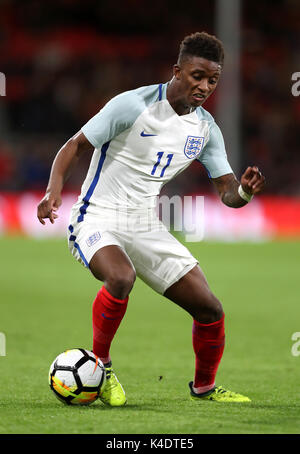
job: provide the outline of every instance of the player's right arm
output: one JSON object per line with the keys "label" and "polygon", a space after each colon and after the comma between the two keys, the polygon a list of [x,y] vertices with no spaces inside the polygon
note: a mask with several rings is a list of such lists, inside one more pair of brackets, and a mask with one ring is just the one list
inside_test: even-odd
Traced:
{"label": "player's right arm", "polygon": [[148,102],[156,100],[158,93],[158,85],[154,85],[122,93],[113,98],[93,117],[81,128],[81,131],[76,134],[60,149],[53,162],[49,181],[45,195],[38,206],[37,215],[40,222],[45,225],[44,218],[49,218],[52,225],[57,217],[56,211],[61,204],[61,191],[66,180],[81,154],[86,151],[92,148],[98,149],[113,138],[132,125],[136,119],[145,108],[147,98]]}
{"label": "player's right arm", "polygon": [[55,220],[58,216],[56,212],[62,202],[61,198],[61,194],[63,187],[73,168],[82,154],[94,148],[81,131],[79,131],[64,144],[57,154],[53,162],[51,170],[48,184],[45,195],[40,202],[37,208],[37,216],[41,224],[45,225],[44,218],[49,218],[50,222],[53,224]]}

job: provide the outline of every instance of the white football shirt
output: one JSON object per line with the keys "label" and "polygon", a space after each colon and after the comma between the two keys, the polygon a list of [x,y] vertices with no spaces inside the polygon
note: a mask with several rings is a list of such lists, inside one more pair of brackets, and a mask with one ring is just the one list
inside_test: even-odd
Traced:
{"label": "white football shirt", "polygon": [[167,83],[148,86],[125,92],[113,98],[92,118],[82,128],[82,132],[95,148],[86,178],[82,186],[81,193],[72,210],[78,210],[77,222],[82,222],[86,213],[97,215],[104,208],[146,209],[155,207],[162,186],[188,167],[196,159],[204,165],[210,178],[216,178],[233,172],[228,162],[222,134],[211,115],[201,107],[188,114],[180,116],[174,111],[166,97]]}

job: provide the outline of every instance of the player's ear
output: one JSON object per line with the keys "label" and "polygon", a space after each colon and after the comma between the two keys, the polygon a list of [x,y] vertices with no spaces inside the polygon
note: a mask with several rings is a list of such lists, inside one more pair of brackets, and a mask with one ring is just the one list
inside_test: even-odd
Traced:
{"label": "player's ear", "polygon": [[179,65],[178,64],[174,64],[173,67],[173,73],[174,77],[178,80],[180,80],[181,76],[181,69]]}

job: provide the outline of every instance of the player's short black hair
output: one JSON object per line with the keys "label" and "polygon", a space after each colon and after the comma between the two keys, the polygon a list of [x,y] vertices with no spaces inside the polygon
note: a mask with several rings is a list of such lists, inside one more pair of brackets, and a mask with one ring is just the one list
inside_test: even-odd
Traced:
{"label": "player's short black hair", "polygon": [[211,35],[205,32],[196,32],[185,37],[181,43],[179,53],[178,59],[178,63],[180,63],[187,58],[195,56],[204,58],[208,60],[213,61],[219,63],[223,68],[224,60],[224,48],[222,42],[213,35]]}

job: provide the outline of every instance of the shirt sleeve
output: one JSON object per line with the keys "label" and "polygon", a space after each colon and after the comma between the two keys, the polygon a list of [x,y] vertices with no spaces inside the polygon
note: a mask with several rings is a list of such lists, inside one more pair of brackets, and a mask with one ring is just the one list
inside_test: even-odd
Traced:
{"label": "shirt sleeve", "polygon": [[227,156],[223,136],[220,129],[215,122],[213,122],[210,129],[210,136],[208,141],[204,147],[202,152],[197,160],[202,163],[206,170],[208,174],[209,178],[217,178],[225,174],[234,173],[227,159]]}
{"label": "shirt sleeve", "polygon": [[81,128],[81,130],[91,144],[96,148],[100,148],[104,143],[108,142],[125,130],[132,126],[136,119],[144,109],[143,100],[137,93],[125,92],[113,98],[93,117]]}

